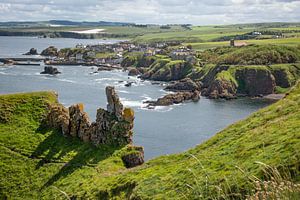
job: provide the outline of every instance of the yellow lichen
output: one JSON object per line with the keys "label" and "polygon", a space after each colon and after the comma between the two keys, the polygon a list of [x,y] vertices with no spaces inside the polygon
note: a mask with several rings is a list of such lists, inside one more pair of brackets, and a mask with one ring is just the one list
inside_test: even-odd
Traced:
{"label": "yellow lichen", "polygon": [[133,122],[134,118],[134,110],[130,108],[125,108],[123,112],[124,121],[125,120],[129,122]]}

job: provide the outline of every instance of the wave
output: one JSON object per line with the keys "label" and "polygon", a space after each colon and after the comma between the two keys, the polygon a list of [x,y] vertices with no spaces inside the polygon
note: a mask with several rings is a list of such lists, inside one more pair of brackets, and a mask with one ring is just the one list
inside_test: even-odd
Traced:
{"label": "wave", "polygon": [[76,81],[65,79],[56,79],[59,81],[73,83],[78,83]]}

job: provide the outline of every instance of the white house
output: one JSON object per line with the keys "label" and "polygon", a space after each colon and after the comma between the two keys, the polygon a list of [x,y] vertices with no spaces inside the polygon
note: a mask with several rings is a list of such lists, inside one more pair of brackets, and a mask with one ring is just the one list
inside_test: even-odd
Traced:
{"label": "white house", "polygon": [[83,54],[81,53],[77,53],[75,58],[77,59],[75,60],[82,60],[83,58]]}

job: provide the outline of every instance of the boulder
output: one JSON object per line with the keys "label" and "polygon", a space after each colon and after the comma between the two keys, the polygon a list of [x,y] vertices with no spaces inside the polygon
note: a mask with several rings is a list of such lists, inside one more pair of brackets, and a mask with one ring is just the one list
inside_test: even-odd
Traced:
{"label": "boulder", "polygon": [[168,94],[163,97],[159,98],[155,101],[147,101],[143,103],[148,103],[148,107],[157,106],[167,106],[180,103],[191,100],[195,102],[199,100],[200,98],[200,92],[197,90],[196,90],[192,92],[185,91],[187,92],[179,92],[172,94]]}
{"label": "boulder", "polygon": [[246,67],[242,69],[238,69],[236,72],[235,77],[239,84],[238,90],[237,92],[241,94],[244,94],[250,96],[257,96],[266,95],[274,93],[275,85],[275,79],[271,72],[266,68],[246,68]]}
{"label": "boulder", "polygon": [[28,52],[23,55],[38,55],[37,50],[38,49],[32,48],[28,51],[30,52]]}
{"label": "boulder", "polygon": [[141,74],[138,69],[134,68],[130,68],[128,74],[128,76],[137,76]]}
{"label": "boulder", "polygon": [[41,53],[42,57],[43,56],[55,57],[58,56],[58,49],[53,46],[49,46],[48,48],[44,49]]}
{"label": "boulder", "polygon": [[131,151],[129,148],[130,152],[126,154],[121,156],[121,158],[123,162],[126,167],[126,168],[130,168],[138,166],[144,163],[144,151],[143,147],[131,146],[133,147],[128,147],[132,149]]}
{"label": "boulder", "polygon": [[50,66],[45,66],[44,69],[44,71],[39,74],[47,74],[54,75],[62,73],[60,72],[59,72],[57,68]]}
{"label": "boulder", "polygon": [[193,91],[198,90],[199,92],[201,87],[199,82],[198,84],[189,78],[185,78],[185,79],[180,80],[172,83],[168,85],[165,89],[165,90],[174,91],[174,92],[179,91]]}

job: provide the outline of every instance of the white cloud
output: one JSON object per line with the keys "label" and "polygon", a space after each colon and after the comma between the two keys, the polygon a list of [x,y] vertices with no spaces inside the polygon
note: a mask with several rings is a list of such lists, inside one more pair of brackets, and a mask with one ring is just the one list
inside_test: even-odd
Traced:
{"label": "white cloud", "polygon": [[0,21],[27,21],[31,20],[35,21],[55,19],[59,19],[81,21],[98,21],[102,20],[109,21],[117,21],[143,23],[157,23],[161,24],[172,23],[190,23],[199,25],[208,24],[212,24],[262,22],[283,21],[299,21],[300,17],[300,1],[296,0],[214,0],[207,1],[201,0],[100,0],[53,0],[49,1],[43,0],[0,0]]}

